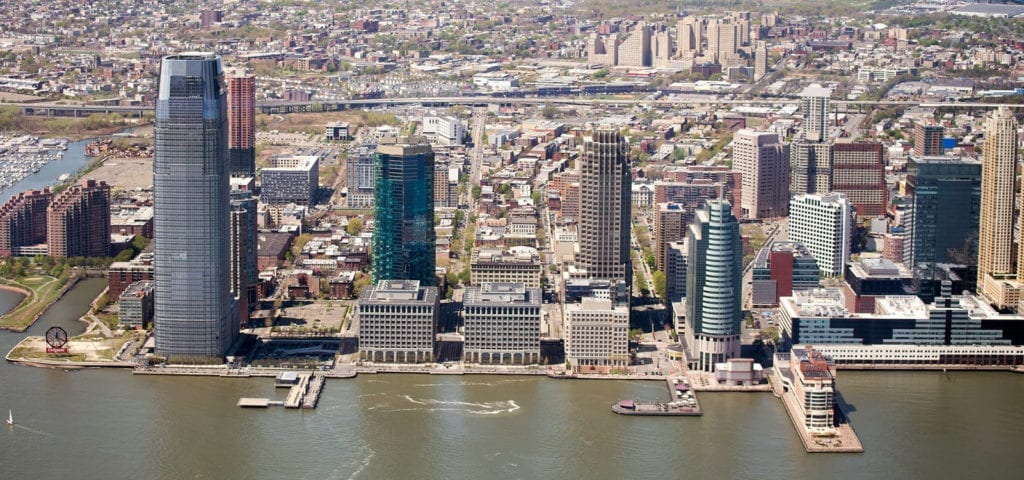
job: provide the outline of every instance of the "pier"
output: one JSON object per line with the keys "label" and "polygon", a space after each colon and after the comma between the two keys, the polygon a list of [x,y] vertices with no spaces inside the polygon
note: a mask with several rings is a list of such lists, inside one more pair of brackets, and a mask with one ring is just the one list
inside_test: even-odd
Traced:
{"label": "pier", "polygon": [[[316,407],[325,384],[327,376],[321,372],[304,372],[295,374],[297,382],[289,387],[289,391],[284,401],[277,401],[264,398],[241,398],[237,405],[242,408],[266,408],[270,406],[281,406],[294,409],[312,409]],[[282,386],[278,381],[275,386]]]}
{"label": "pier", "polygon": [[627,400],[619,401],[611,406],[612,411],[617,414],[624,415],[647,416],[699,416],[703,414],[701,407],[695,395],[691,389],[688,380],[684,378],[669,378],[665,380],[668,389],[670,402],[651,402]]}

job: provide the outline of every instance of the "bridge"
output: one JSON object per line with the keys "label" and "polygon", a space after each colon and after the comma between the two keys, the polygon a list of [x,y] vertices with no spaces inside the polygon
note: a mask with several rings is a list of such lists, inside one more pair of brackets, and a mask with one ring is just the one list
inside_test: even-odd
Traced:
{"label": "bridge", "polygon": [[[702,92],[694,92],[684,98],[630,99],[599,98],[583,96],[540,96],[524,97],[478,96],[422,97],[329,100],[304,101],[300,102],[286,101],[257,102],[257,109],[263,114],[282,114],[306,112],[326,112],[377,107],[393,107],[413,105],[428,107],[508,105],[533,105],[550,104],[616,108],[642,105],[657,108],[670,108],[682,106],[715,105],[773,106],[800,103],[800,98],[789,97],[727,98]],[[140,117],[147,112],[153,112],[154,106],[80,105],[41,102],[37,103],[11,103],[23,113],[31,115],[81,117],[96,113],[110,114],[115,113],[133,117]],[[915,107],[968,110],[993,108],[1003,106],[1014,109],[1024,109],[1024,104],[1003,104],[973,101],[969,102],[929,102],[886,100],[836,100],[829,102],[846,111],[880,107]]]}

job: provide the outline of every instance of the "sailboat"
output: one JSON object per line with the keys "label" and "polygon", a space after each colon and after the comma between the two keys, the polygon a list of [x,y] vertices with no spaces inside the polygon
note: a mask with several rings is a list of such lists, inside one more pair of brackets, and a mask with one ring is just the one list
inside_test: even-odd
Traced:
{"label": "sailboat", "polygon": [[9,413],[7,421],[6,420],[7,425],[14,425],[13,417],[12,412],[13,411],[9,410]]}

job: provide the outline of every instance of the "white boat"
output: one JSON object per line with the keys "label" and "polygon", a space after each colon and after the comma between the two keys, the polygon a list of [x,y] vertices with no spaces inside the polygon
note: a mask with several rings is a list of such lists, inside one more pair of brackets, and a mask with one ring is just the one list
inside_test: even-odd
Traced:
{"label": "white boat", "polygon": [[12,412],[13,411],[9,410],[9,415],[7,421],[7,425],[14,425],[13,417]]}

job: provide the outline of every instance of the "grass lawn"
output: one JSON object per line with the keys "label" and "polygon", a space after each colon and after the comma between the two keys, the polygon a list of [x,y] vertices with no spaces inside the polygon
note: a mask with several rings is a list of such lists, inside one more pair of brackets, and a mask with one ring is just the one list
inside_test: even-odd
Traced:
{"label": "grass lawn", "polygon": [[24,278],[22,281],[0,280],[2,283],[30,291],[30,293],[17,307],[7,314],[0,317],[0,327],[8,328],[14,331],[23,331],[28,328],[41,313],[53,302],[58,298],[61,288],[65,283],[56,278],[47,276],[33,276]]}

